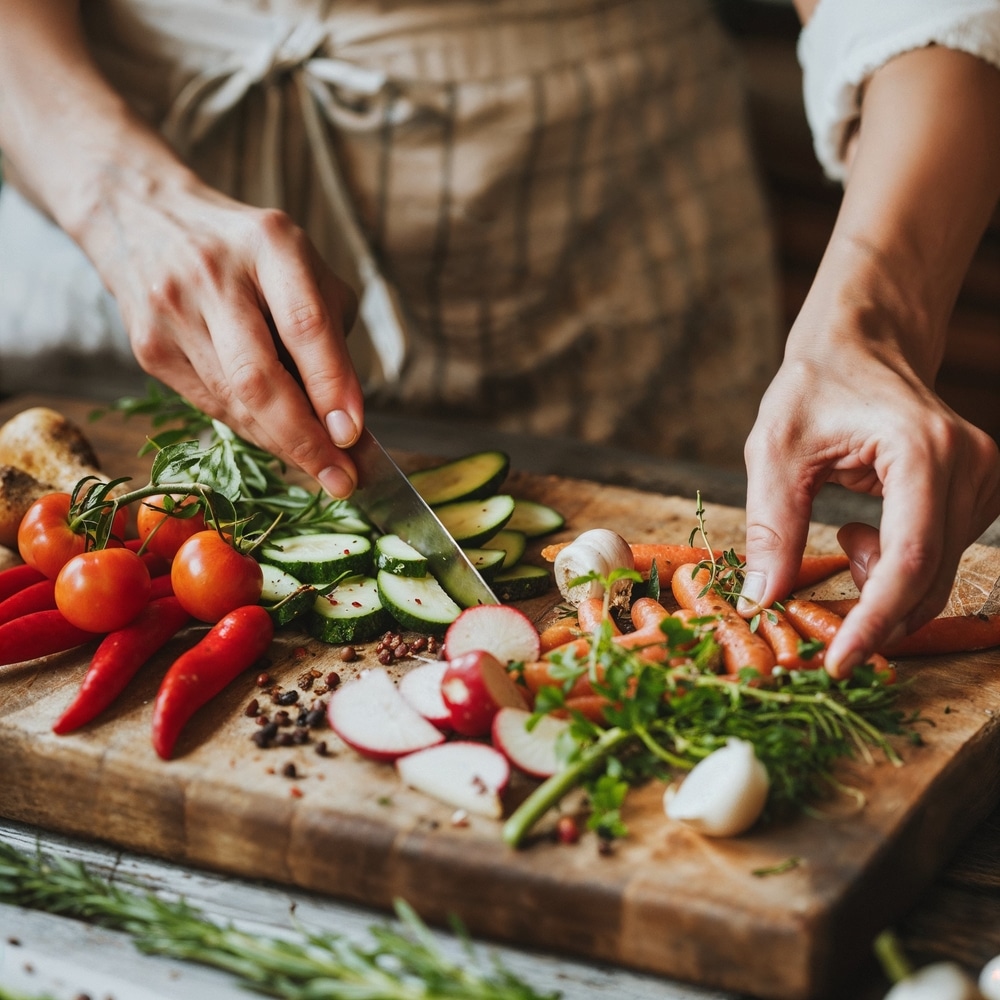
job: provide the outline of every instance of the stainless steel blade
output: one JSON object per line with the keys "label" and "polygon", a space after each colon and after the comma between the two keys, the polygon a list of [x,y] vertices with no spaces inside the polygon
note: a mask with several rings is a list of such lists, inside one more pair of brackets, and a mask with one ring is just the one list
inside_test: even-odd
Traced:
{"label": "stainless steel blade", "polygon": [[396,534],[427,558],[430,571],[450,596],[463,608],[479,604],[499,604],[498,600],[461,548],[450,535],[434,512],[414,488],[406,476],[366,428],[350,453],[358,469],[359,484],[351,499],[382,532]]}

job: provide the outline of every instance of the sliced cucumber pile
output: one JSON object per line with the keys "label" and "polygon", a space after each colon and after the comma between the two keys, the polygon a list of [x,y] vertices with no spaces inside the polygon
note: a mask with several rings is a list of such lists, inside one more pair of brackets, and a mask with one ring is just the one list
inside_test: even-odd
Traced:
{"label": "sliced cucumber pile", "polygon": [[[396,535],[378,535],[358,519],[347,530],[280,537],[264,545],[259,554],[265,581],[261,603],[270,611],[277,626],[300,620],[312,636],[327,643],[344,644],[369,640],[396,626],[424,633],[442,633],[462,610],[428,571],[428,559]],[[412,474],[409,478],[502,602],[525,600],[545,593],[552,584],[548,569],[521,563],[529,539],[561,528],[564,522],[560,513],[544,505],[497,492],[507,477],[510,459],[501,451],[482,451]]]}

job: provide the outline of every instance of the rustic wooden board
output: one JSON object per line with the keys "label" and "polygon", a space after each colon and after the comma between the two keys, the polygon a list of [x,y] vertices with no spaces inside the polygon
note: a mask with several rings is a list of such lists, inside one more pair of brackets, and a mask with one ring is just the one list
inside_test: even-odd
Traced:
{"label": "rustic wooden board", "polygon": [[[181,739],[178,758],[166,764],[155,756],[148,737],[152,702],[163,670],[191,637],[179,639],[141,671],[120,701],[99,720],[72,736],[56,737],[49,728],[75,693],[87,665],[88,649],[0,670],[0,814],[46,828],[79,834],[207,868],[281,881],[381,907],[403,896],[433,923],[457,913],[474,934],[611,961],[700,983],[776,999],[835,995],[867,949],[873,933],[910,904],[966,834],[1000,799],[999,736],[993,710],[1000,710],[1000,657],[994,652],[903,663],[900,675],[915,679],[906,700],[930,720],[924,748],[905,748],[906,766],[851,766],[844,775],[869,796],[863,813],[806,818],[730,841],[708,841],[663,818],[659,786],[632,795],[626,817],[634,835],[610,856],[600,856],[591,837],[568,849],[541,835],[521,852],[502,847],[498,823],[473,817],[467,827],[452,826],[452,810],[400,786],[391,767],[366,762],[323,732],[333,756],[320,757],[311,745],[260,751],[250,740],[256,724],[242,711],[253,696],[271,709],[249,672],[194,718]],[[514,472],[510,491],[556,505],[567,517],[566,539],[589,527],[610,526],[632,539],[685,540],[692,525],[694,500]],[[276,640],[268,671],[287,689],[310,667],[347,676],[371,663],[371,656],[345,666],[336,651],[291,632]],[[146,465],[133,457],[144,428],[109,419],[88,429],[109,471],[143,477]],[[966,554],[951,610],[976,610],[1000,571],[1000,551],[976,546]],[[708,526],[715,544],[740,545],[743,511],[708,504]],[[809,546],[818,551],[836,547],[832,528],[814,526]],[[555,598],[533,601],[526,609],[543,625]],[[754,876],[791,858],[800,864],[780,875]],[[850,581],[840,577],[826,586],[825,593],[849,592]],[[510,787],[510,806],[531,787],[523,779]],[[282,773],[291,762],[296,778]]]}

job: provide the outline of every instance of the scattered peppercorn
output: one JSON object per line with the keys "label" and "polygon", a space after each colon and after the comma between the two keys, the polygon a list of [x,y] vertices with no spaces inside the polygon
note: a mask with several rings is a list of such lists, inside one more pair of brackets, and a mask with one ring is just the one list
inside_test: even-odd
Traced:
{"label": "scattered peppercorn", "polygon": [[277,694],[274,699],[279,705],[288,706],[297,703],[299,696],[299,692],[294,689],[288,689]]}
{"label": "scattered peppercorn", "polygon": [[358,656],[357,651],[354,646],[349,645],[342,648],[340,652],[340,659],[344,662],[352,662],[356,660]]}
{"label": "scattered peppercorn", "polygon": [[383,648],[378,654],[377,658],[380,664],[385,665],[391,664],[394,660],[394,652],[389,648]]}
{"label": "scattered peppercorn", "polygon": [[326,684],[329,689],[334,689],[339,686],[341,678],[337,672],[329,672],[326,678]]}
{"label": "scattered peppercorn", "polygon": [[259,714],[259,701],[254,697],[247,705],[245,709],[245,715],[248,717],[257,717]]}
{"label": "scattered peppercorn", "polygon": [[271,676],[266,672],[261,672],[256,679],[256,685],[262,688],[267,687],[271,682]]}
{"label": "scattered peppercorn", "polygon": [[294,762],[287,762],[282,769],[282,774],[284,777],[293,779],[297,777],[297,771]]}
{"label": "scattered peppercorn", "polygon": [[578,842],[580,835],[579,827],[574,817],[568,815],[564,815],[559,818],[556,825],[556,837],[559,843],[566,844],[574,844]]}
{"label": "scattered peppercorn", "polygon": [[324,757],[328,756],[329,752],[328,747],[326,741],[320,741],[315,747],[315,751],[318,756]]}
{"label": "scattered peppercorn", "polygon": [[394,659],[402,659],[409,656],[410,650],[408,646],[405,642],[401,642],[394,650]]}

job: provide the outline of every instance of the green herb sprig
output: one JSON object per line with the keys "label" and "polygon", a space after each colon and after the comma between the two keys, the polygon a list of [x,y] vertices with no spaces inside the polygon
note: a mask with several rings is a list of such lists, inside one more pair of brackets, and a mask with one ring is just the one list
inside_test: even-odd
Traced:
{"label": "green herb sprig", "polygon": [[238,435],[225,424],[208,416],[174,392],[152,381],[145,397],[125,397],[111,404],[111,408],[127,417],[148,416],[156,433],[147,439],[139,455],[155,452],[151,481],[163,487],[194,480],[229,498],[237,507],[239,519],[269,524],[281,519],[274,535],[320,531],[353,531],[370,532],[372,527],[359,509],[348,501],[331,498],[321,491],[309,489],[286,480],[287,469],[279,459]]}
{"label": "green herb sprig", "polygon": [[357,944],[335,934],[302,931],[296,937],[269,938],[214,923],[183,901],[168,901],[146,891],[111,884],[80,863],[54,856],[23,852],[0,841],[0,902],[75,918],[131,935],[140,951],[207,965],[230,973],[259,994],[290,1000],[556,1000],[559,994],[540,994],[497,962],[484,963],[461,931],[466,959],[460,965],[445,956],[413,909],[402,901],[395,903],[401,931],[387,925],[370,928],[370,944]]}

